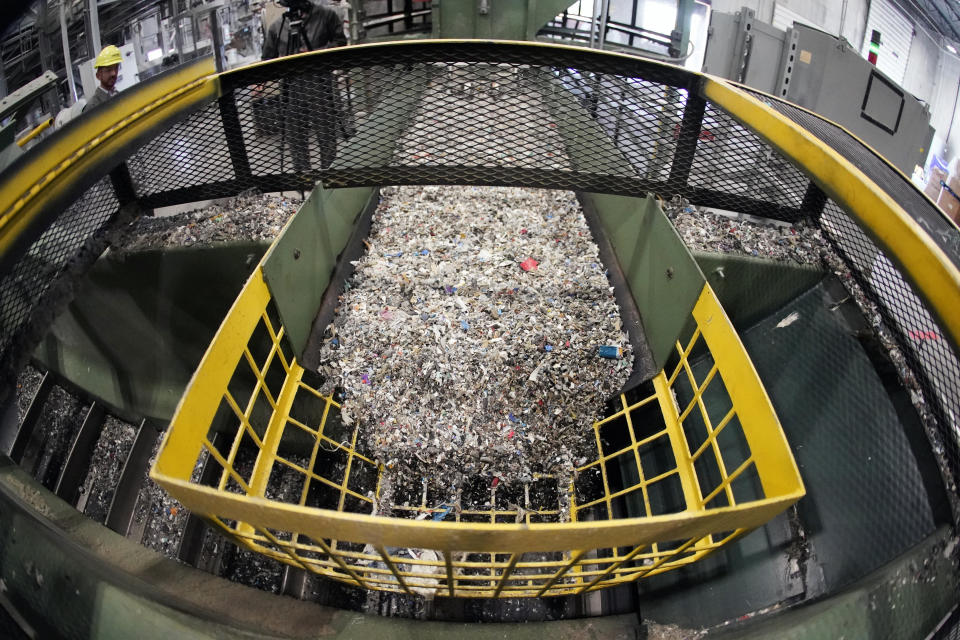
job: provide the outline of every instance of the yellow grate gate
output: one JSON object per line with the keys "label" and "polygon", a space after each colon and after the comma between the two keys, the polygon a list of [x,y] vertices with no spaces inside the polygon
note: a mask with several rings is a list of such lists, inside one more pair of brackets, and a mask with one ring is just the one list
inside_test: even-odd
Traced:
{"label": "yellow grate gate", "polygon": [[[576,469],[572,481],[561,492],[556,478],[540,477],[522,487],[491,484],[486,503],[446,505],[425,490],[415,503],[394,507],[395,517],[372,516],[383,470],[366,454],[361,430],[339,420],[339,403],[321,394],[292,354],[259,266],[230,310],[189,385],[165,438],[150,476],[193,511],[242,546],[315,574],[369,589],[454,597],[528,597],[578,594],[665,572],[695,561],[772,518],[805,494],[801,478],[771,403],[735,331],[709,285],[705,285],[692,313],[693,336],[676,346],[674,361],[649,384],[649,394],[621,394],[617,412],[593,425],[596,455]],[[288,488],[283,496],[275,496],[277,481]],[[557,522],[568,508],[569,522]],[[205,461],[208,473],[198,473]]]}

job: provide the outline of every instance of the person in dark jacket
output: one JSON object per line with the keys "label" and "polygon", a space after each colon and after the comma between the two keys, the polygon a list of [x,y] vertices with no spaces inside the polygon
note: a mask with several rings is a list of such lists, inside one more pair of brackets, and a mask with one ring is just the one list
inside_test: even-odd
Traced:
{"label": "person in dark jacket", "polygon": [[[284,136],[289,142],[295,171],[302,173],[310,170],[309,142],[311,131],[316,133],[319,148],[321,169],[329,167],[335,157],[337,148],[336,127],[337,120],[334,77],[330,72],[315,71],[304,68],[297,77],[283,82],[282,90],[284,97]],[[346,40],[339,15],[332,9],[321,4],[320,0],[291,0],[286,3],[290,8],[283,16],[268,27],[263,48],[263,59],[267,60],[281,56],[346,45]]]}
{"label": "person in dark jacket", "polygon": [[83,110],[94,107],[107,101],[118,93],[115,87],[122,58],[119,48],[113,45],[107,45],[97,57],[94,64],[96,77],[99,82],[98,86],[83,108]]}

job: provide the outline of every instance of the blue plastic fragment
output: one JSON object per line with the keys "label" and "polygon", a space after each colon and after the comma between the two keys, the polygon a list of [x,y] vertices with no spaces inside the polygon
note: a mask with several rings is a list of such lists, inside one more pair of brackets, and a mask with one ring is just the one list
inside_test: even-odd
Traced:
{"label": "blue plastic fragment", "polygon": [[434,512],[432,518],[434,521],[438,521],[442,520],[449,514],[452,509],[452,507],[446,505],[442,505],[438,510]]}
{"label": "blue plastic fragment", "polygon": [[548,344],[544,346],[545,351],[550,352],[553,350],[553,346]]}
{"label": "blue plastic fragment", "polygon": [[467,330],[469,329],[469,325],[467,321],[466,320],[462,320],[461,323],[461,327],[463,330]]}
{"label": "blue plastic fragment", "polygon": [[617,346],[603,345],[598,348],[598,355],[603,358],[614,359],[620,358],[622,353],[621,348]]}

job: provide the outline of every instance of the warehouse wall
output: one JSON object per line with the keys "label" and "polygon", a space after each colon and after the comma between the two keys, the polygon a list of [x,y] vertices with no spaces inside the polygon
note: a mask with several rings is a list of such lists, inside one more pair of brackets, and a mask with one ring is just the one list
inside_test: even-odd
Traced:
{"label": "warehouse wall", "polygon": [[960,87],[960,58],[943,50],[939,59],[939,70],[936,75],[935,86],[935,95],[931,104],[932,119],[931,123],[936,130],[933,149],[942,159],[949,161],[952,157],[960,155],[960,117],[955,120],[951,128],[951,120],[956,117],[956,110],[960,103],[958,99],[958,87]]}
{"label": "warehouse wall", "polygon": [[779,6],[800,15],[812,24],[834,35],[842,35],[857,49],[862,43],[869,4],[869,0],[777,0],[773,3],[769,0],[713,0],[712,4],[713,10],[728,13],[734,13],[745,7],[755,10],[758,20],[772,24],[775,10]]}
{"label": "warehouse wall", "polygon": [[904,89],[928,104],[932,104],[937,90],[938,69],[941,51],[939,42],[924,30],[915,28],[908,59],[903,85]]}

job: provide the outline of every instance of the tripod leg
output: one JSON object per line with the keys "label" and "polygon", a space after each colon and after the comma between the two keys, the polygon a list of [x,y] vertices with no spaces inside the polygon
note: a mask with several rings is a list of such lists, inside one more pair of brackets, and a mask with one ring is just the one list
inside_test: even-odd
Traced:
{"label": "tripod leg", "polygon": [[284,174],[286,132],[288,119],[289,103],[288,92],[285,86],[281,93],[279,113],[280,113],[280,125],[281,135],[279,144],[280,166],[280,173]]}
{"label": "tripod leg", "polygon": [[331,75],[321,76],[319,103],[319,112],[316,118],[315,123],[321,159],[321,168],[326,169],[333,163],[337,149],[337,133],[339,117],[337,105],[335,98],[335,78]]}
{"label": "tripod leg", "polygon": [[338,118],[339,129],[345,139],[351,138],[356,132],[356,125],[354,120],[351,89],[351,81],[349,75],[343,78],[345,91],[341,93],[340,86],[340,78],[335,75],[334,95]]}
{"label": "tripod leg", "polygon": [[300,77],[297,84],[290,87],[288,112],[285,121],[294,171],[298,173],[308,172],[311,166],[309,150],[310,122],[314,117],[312,113],[314,108],[307,94],[308,87],[304,85],[306,78]]}

